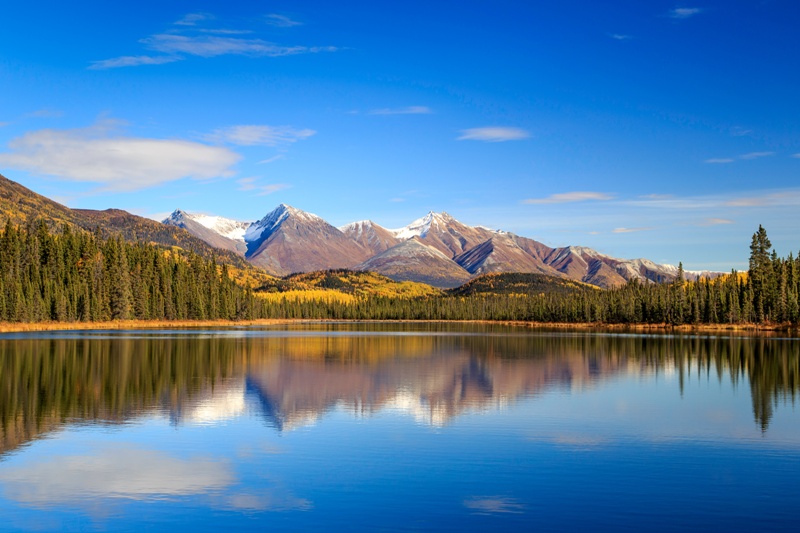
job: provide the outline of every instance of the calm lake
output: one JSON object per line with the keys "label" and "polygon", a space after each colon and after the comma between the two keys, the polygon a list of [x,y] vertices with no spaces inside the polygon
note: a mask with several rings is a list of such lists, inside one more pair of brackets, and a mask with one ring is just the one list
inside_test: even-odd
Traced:
{"label": "calm lake", "polygon": [[791,339],[703,335],[650,335],[550,332],[507,327],[442,324],[324,324],[252,329],[58,332],[0,335],[0,530],[195,531],[242,530],[645,531],[795,531],[800,523],[800,415],[794,405],[800,386],[800,342]]}

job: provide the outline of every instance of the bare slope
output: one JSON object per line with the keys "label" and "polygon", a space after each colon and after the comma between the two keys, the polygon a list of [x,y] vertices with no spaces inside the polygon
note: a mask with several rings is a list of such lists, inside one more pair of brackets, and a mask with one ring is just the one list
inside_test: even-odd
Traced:
{"label": "bare slope", "polygon": [[362,262],[372,255],[368,250],[348,237],[341,231],[317,216],[286,205],[282,204],[261,220],[249,226],[244,238],[247,244],[246,256],[248,260],[274,274],[282,276],[295,272],[301,272],[352,267]]}
{"label": "bare slope", "polygon": [[413,237],[373,257],[357,266],[357,269],[377,272],[397,281],[417,281],[441,288],[449,288],[456,287],[466,282],[472,275],[436,248],[425,244],[417,237]]}

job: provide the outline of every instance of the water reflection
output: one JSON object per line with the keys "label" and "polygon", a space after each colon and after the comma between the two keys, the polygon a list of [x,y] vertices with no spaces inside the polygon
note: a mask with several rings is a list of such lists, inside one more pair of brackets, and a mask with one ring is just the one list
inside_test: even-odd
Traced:
{"label": "water reflection", "polygon": [[[799,389],[800,355],[798,341],[765,338],[667,337],[573,334],[534,334],[517,330],[481,329],[406,332],[399,335],[382,332],[350,333],[346,327],[329,332],[304,330],[303,335],[253,331],[196,337],[186,335],[142,334],[130,337],[114,335],[9,339],[0,339],[0,453],[5,453],[72,422],[86,421],[120,424],[146,414],[165,413],[174,424],[214,424],[254,409],[280,432],[308,425],[336,407],[364,417],[386,408],[406,412],[420,422],[439,426],[468,411],[500,409],[521,399],[556,388],[582,390],[619,375],[660,375],[677,377],[679,395],[687,379],[698,377],[750,388],[755,423],[766,432],[777,404],[793,401]],[[6,486],[19,482],[7,471]],[[164,457],[148,461],[158,465]],[[208,476],[225,479],[220,472]]]}

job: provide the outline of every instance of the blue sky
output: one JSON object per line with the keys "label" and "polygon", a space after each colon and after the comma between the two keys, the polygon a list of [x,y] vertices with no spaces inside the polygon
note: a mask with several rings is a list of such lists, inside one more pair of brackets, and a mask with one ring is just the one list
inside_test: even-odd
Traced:
{"label": "blue sky", "polygon": [[176,208],[246,220],[257,220],[281,202],[315,213],[336,225],[367,218],[387,227],[401,227],[430,210],[448,212],[465,223],[505,229],[553,245],[582,244],[619,257],[644,257],[697,269],[746,268],[750,235],[763,223],[779,254],[797,253],[800,198],[800,5],[790,0],[626,1],[294,2],[15,2],[3,7],[4,30],[0,35],[0,173],[71,207],[101,209],[115,207],[158,219]]}

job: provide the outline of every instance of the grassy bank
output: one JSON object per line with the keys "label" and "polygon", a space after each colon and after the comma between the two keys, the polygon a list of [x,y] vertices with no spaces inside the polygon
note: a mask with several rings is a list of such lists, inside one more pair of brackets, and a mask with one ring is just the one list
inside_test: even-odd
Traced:
{"label": "grassy bank", "polygon": [[0,322],[0,333],[50,331],[115,330],[193,328],[259,327],[280,325],[317,324],[340,322],[365,323],[453,323],[515,326],[536,329],[576,330],[602,332],[675,333],[784,333],[794,335],[800,335],[800,328],[786,324],[700,324],[696,325],[646,324],[565,323],[550,323],[519,321],[464,321],[426,320],[343,320],[321,319],[260,319],[256,320],[176,320],[172,321],[156,320],[135,320],[92,322],[52,322],[18,323]]}

